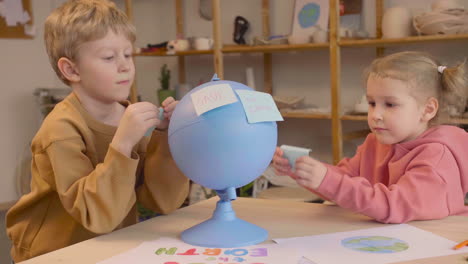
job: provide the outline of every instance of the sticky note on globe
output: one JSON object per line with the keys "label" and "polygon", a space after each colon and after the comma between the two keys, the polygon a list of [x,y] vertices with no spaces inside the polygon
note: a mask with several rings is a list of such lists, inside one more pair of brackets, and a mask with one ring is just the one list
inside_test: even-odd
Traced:
{"label": "sticky note on globe", "polygon": [[196,112],[198,116],[206,112],[219,107],[239,101],[233,91],[232,87],[228,84],[216,84],[204,88],[191,94],[191,98]]}
{"label": "sticky note on globe", "polygon": [[266,122],[275,121],[284,121],[271,95],[267,93],[260,92],[247,90],[242,90],[238,89],[234,91],[238,94],[244,109],[247,117],[248,123]]}

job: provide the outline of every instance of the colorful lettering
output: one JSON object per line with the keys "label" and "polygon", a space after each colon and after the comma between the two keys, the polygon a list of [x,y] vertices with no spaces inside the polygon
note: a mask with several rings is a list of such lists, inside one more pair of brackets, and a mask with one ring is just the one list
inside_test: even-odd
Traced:
{"label": "colorful lettering", "polygon": [[241,262],[245,261],[247,260],[241,257],[236,257],[232,259],[234,260],[232,261]]}
{"label": "colorful lettering", "polygon": [[217,248],[213,249],[205,249],[205,252],[203,252],[203,255],[207,255],[212,256],[219,255],[221,253],[221,249]]}
{"label": "colorful lettering", "polygon": [[256,249],[252,249],[251,252],[250,256],[255,257],[263,257],[268,256],[267,248],[254,248]]}
{"label": "colorful lettering", "polygon": [[230,250],[227,250],[223,253],[227,255],[239,256],[243,256],[248,254],[248,250],[244,249],[234,249]]}
{"label": "colorful lettering", "polygon": [[177,253],[177,255],[198,255],[200,254],[196,253],[196,249],[194,248],[190,249],[189,248],[186,252],[182,253]]}
{"label": "colorful lettering", "polygon": [[165,248],[160,248],[157,250],[155,252],[156,255],[161,255],[165,253],[167,255],[174,255],[177,250],[177,248],[175,247],[173,247],[168,250]]}

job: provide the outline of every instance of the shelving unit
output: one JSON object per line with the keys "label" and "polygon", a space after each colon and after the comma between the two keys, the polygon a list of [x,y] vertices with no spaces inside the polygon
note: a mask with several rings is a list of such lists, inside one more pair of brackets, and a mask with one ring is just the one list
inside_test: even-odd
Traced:
{"label": "shelving unit", "polygon": [[[136,53],[135,56],[178,56],[179,83],[185,83],[185,57],[193,55],[212,55],[215,70],[220,78],[224,78],[224,68],[223,55],[231,53],[263,53],[264,91],[273,94],[272,77],[272,53],[296,51],[329,50],[330,76],[331,112],[327,114],[321,114],[297,111],[281,113],[285,118],[318,119],[331,120],[331,131],[333,162],[337,163],[342,157],[344,140],[355,138],[363,135],[364,131],[359,131],[344,135],[342,131],[342,121],[366,121],[367,117],[363,115],[356,115],[344,114],[341,105],[341,48],[375,48],[377,57],[383,55],[385,47],[419,43],[468,41],[468,34],[460,35],[447,35],[413,36],[405,38],[391,39],[382,39],[381,23],[384,10],[384,0],[376,0],[376,39],[343,39],[338,35],[340,22],[339,11],[339,0],[330,0],[329,27],[329,43],[312,43],[296,45],[277,45],[255,46],[223,45],[221,37],[220,19],[221,13],[220,0],[212,0],[213,21],[213,35],[214,45],[212,50],[201,51],[193,50],[181,52],[171,55],[159,52],[147,53]],[[261,0],[262,10],[262,34],[266,37],[270,35],[270,0]],[[183,0],[175,0],[176,12],[177,35],[183,36]],[[125,0],[128,17],[132,18],[132,0]],[[453,118],[450,123],[468,125],[468,119]],[[136,101],[136,89],[133,87],[131,99]]]}

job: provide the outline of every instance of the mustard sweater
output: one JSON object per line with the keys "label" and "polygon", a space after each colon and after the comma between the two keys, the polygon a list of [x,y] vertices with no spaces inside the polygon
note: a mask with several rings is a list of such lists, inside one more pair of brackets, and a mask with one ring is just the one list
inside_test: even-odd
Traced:
{"label": "mustard sweater", "polygon": [[145,207],[164,214],[175,210],[182,204],[188,193],[189,181],[176,166],[169,152],[167,133],[155,130],[150,139],[144,137],[133,150],[131,159],[111,147],[110,144],[117,128],[100,122],[91,117],[83,107],[76,96],[72,92],[65,100],[58,104],[45,120],[32,142],[32,171],[31,192],[23,196],[8,212],[6,217],[7,233],[13,243],[11,253],[15,263],[98,236],[137,222],[135,201],[141,202]]}

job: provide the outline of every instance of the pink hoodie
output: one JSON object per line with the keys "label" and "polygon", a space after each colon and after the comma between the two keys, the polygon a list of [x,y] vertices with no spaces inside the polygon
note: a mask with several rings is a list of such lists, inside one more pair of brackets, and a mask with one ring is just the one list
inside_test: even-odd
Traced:
{"label": "pink hoodie", "polygon": [[340,206],[363,214],[385,223],[400,223],[416,220],[440,219],[450,215],[463,215],[468,216],[468,206],[464,206],[464,198],[468,190],[468,134],[463,129],[453,126],[444,126],[431,127],[415,140],[393,145],[385,145],[378,142],[373,134],[369,135],[354,157],[344,159],[336,166],[327,165],[328,171],[322,183],[316,191],[335,202]]}

